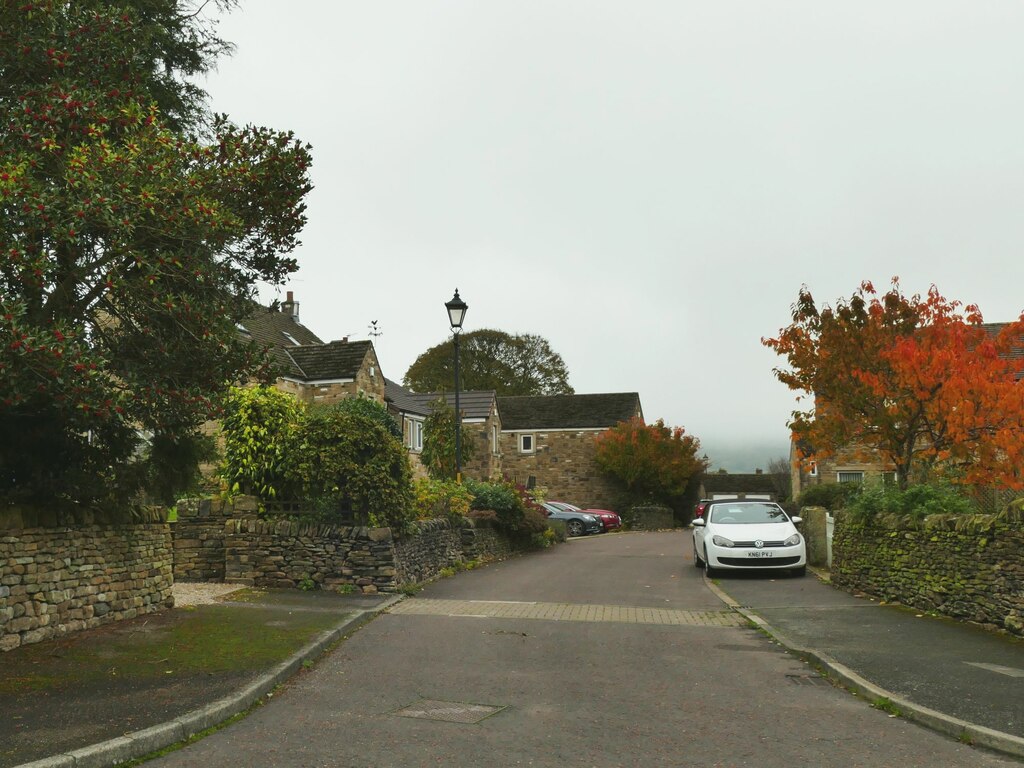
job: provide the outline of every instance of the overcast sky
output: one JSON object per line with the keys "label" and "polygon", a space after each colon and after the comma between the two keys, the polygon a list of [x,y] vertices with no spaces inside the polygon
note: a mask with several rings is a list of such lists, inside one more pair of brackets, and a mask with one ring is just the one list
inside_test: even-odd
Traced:
{"label": "overcast sky", "polygon": [[313,190],[296,274],[286,287],[295,291],[304,324],[326,340],[367,338],[372,319],[384,332],[375,342],[384,375],[399,381],[418,354],[450,337],[444,304],[457,287],[469,305],[466,327],[540,334],[564,357],[578,393],[639,391],[646,420],[660,418],[699,437],[714,466],[748,472],[787,452],[792,395],[771,375],[778,358],[759,342],[786,324],[801,283],[821,302],[849,295],[867,278],[883,289],[896,274],[907,292],[925,292],[933,282],[946,297],[979,304],[988,322],[1015,319],[1024,309],[1024,2],[743,2],[455,1],[243,0],[219,29],[238,49],[206,83],[214,107],[236,121],[292,130],[313,145]]}

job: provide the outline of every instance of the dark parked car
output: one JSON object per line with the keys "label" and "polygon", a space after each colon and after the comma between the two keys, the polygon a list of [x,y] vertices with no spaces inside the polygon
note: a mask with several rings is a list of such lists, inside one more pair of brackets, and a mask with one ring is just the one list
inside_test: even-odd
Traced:
{"label": "dark parked car", "polygon": [[549,518],[565,521],[568,536],[580,536],[591,533],[599,533],[604,530],[602,522],[596,516],[580,511],[567,510],[551,502],[544,502],[543,506]]}
{"label": "dark parked car", "polygon": [[565,502],[555,501],[551,501],[546,503],[548,503],[558,507],[566,511],[580,512],[592,515],[598,518],[602,523],[604,531],[615,530],[621,528],[621,517],[613,511],[600,509],[582,509],[574,505]]}

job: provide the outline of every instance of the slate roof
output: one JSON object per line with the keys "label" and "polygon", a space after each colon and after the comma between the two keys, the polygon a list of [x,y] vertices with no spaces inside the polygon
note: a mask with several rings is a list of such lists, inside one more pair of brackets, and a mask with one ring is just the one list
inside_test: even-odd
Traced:
{"label": "slate roof", "polygon": [[638,392],[624,393],[497,397],[497,402],[503,430],[512,431],[554,429],[598,429],[611,427],[621,421],[626,421],[637,415],[643,418]]}
{"label": "slate roof", "polygon": [[371,342],[367,340],[351,342],[344,341],[287,347],[283,352],[289,356],[298,370],[301,378],[307,381],[354,379],[372,346]]}
{"label": "slate roof", "polygon": [[385,400],[401,412],[425,416],[429,414],[429,408],[424,407],[418,396],[398,383],[385,378]]}
{"label": "slate roof", "polygon": [[747,474],[714,473],[704,475],[702,483],[706,493],[775,493],[776,489],[771,475],[765,474]]}
{"label": "slate roof", "polygon": [[[455,399],[454,393],[414,393],[396,382],[385,379],[385,398],[401,412],[424,416],[429,415],[435,402],[443,396],[448,405],[454,409]],[[491,390],[472,390],[468,391],[460,391],[459,400],[464,419],[487,419],[490,415],[492,406],[495,400],[495,392]]]}
{"label": "slate roof", "polygon": [[290,376],[300,376],[301,372],[296,366],[291,357],[285,352],[285,348],[301,345],[323,344],[322,340],[295,319],[292,315],[260,305],[254,305],[253,313],[240,323],[242,336],[270,350],[272,360]]}

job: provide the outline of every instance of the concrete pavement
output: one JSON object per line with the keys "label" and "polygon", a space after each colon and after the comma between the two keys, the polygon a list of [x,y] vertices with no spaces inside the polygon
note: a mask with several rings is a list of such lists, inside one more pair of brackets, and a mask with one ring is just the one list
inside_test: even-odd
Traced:
{"label": "concrete pavement", "polygon": [[905,607],[880,603],[867,596],[854,596],[830,586],[824,571],[802,578],[767,578],[762,574],[726,574],[708,583],[726,603],[769,633],[783,645],[811,661],[838,682],[872,701],[886,698],[903,717],[970,743],[1024,758],[1024,643],[1019,639],[987,631],[979,627],[929,615]]}

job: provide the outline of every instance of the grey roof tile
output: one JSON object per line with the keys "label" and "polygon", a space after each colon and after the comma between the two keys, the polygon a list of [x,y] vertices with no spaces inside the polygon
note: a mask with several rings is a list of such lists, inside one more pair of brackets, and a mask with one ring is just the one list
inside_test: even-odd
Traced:
{"label": "grey roof tile", "polygon": [[296,376],[301,375],[301,371],[297,368],[294,361],[286,354],[285,349],[299,345],[323,344],[322,340],[292,316],[271,308],[255,304],[253,312],[239,324],[241,335],[269,350],[270,355],[275,364],[289,375]]}
{"label": "grey roof tile", "polygon": [[288,347],[284,350],[294,363],[306,381],[317,381],[347,379],[354,379],[373,345],[370,341],[333,341],[327,344],[318,344]]}
{"label": "grey roof tile", "polygon": [[503,430],[568,429],[594,429],[609,428],[622,421],[627,421],[635,416],[643,417],[638,392],[620,393],[498,397],[497,402]]}

